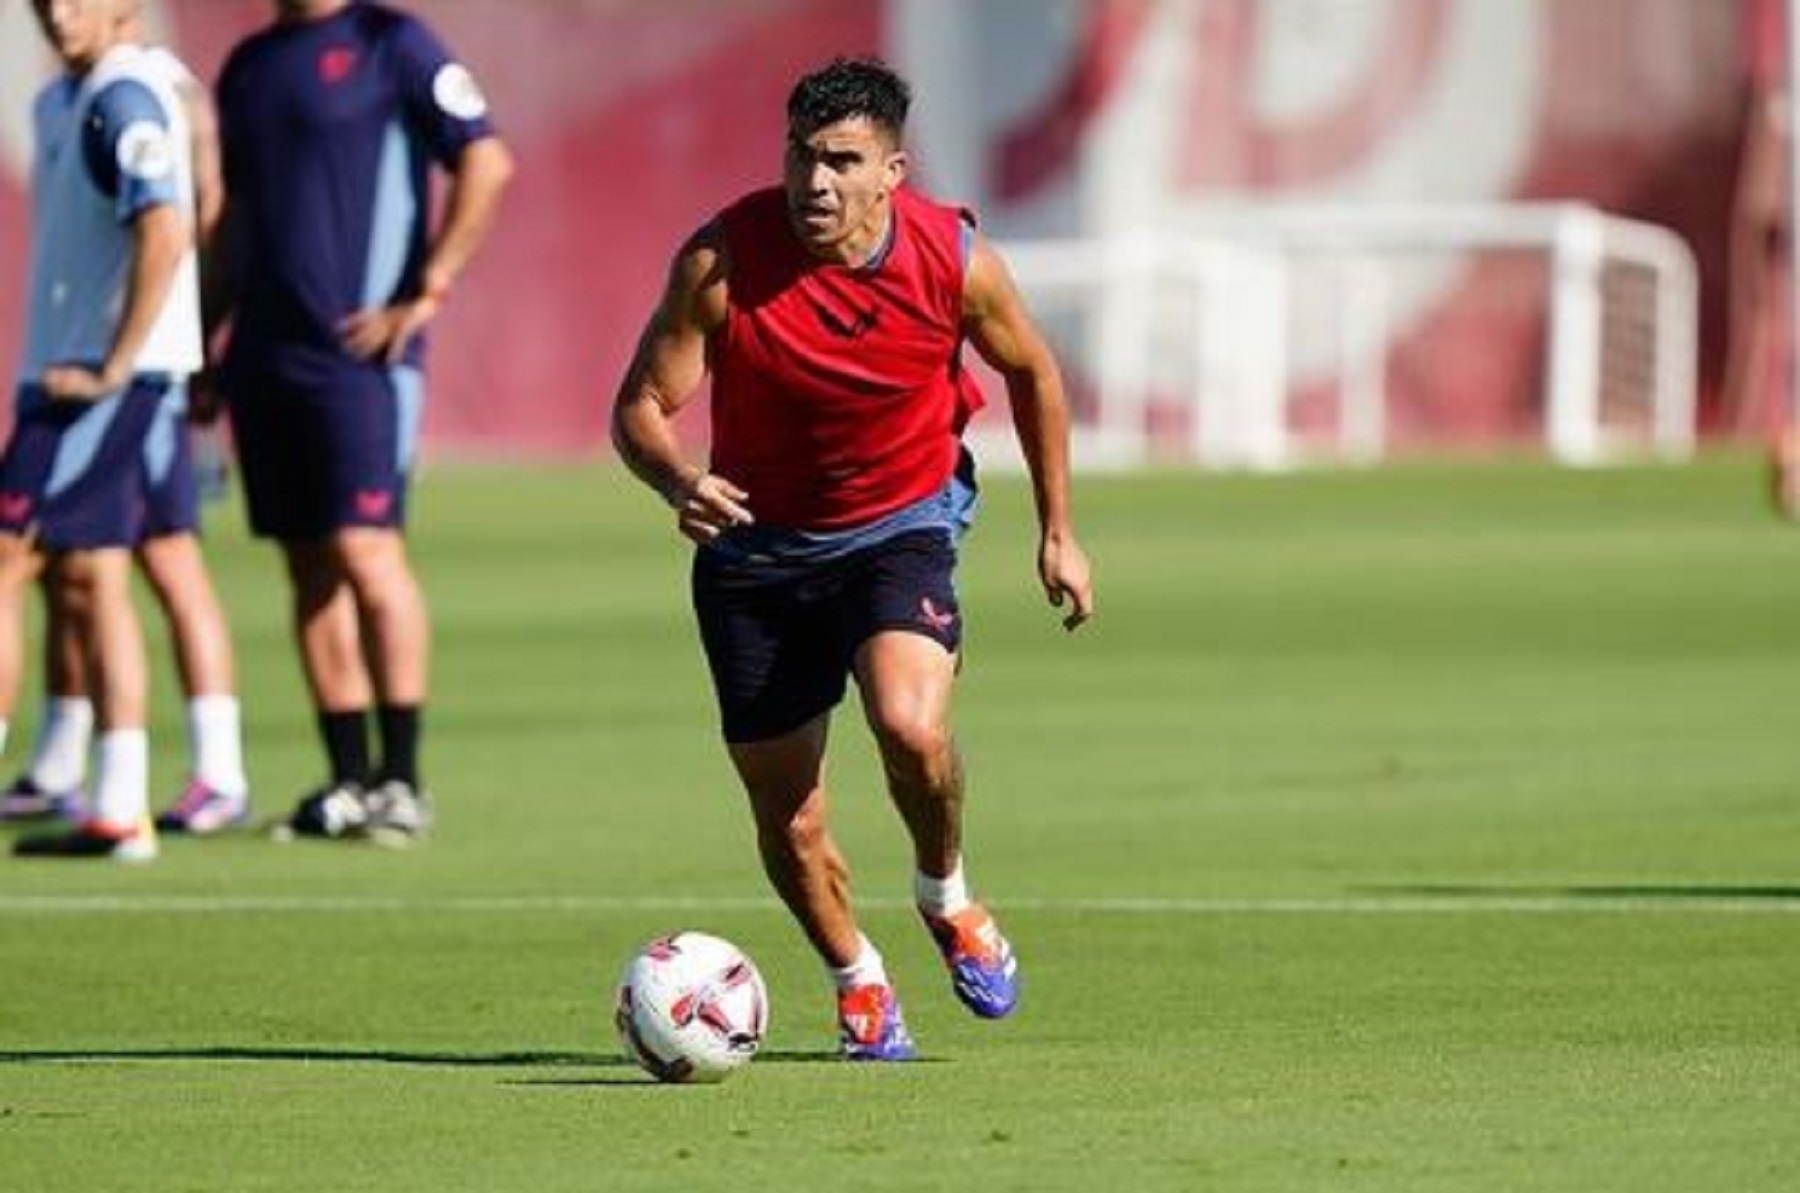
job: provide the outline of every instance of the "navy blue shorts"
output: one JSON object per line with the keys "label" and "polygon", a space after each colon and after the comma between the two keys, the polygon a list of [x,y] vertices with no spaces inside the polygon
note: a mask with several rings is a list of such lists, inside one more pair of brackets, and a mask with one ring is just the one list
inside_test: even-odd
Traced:
{"label": "navy blue shorts", "polygon": [[725,740],[744,744],[782,736],[835,707],[844,697],[856,650],[878,631],[903,630],[926,635],[954,654],[961,646],[962,621],[954,585],[956,553],[947,533],[940,530],[911,531],[834,559],[803,564],[734,560],[708,549],[697,550],[692,573],[692,597],[717,699]]}
{"label": "navy blue shorts", "polygon": [[227,378],[228,406],[251,529],[257,536],[285,541],[317,541],[349,527],[403,527],[409,479],[423,403],[423,384],[418,370],[408,367],[385,368],[346,361],[308,378],[235,366]]}
{"label": "navy blue shorts", "polygon": [[172,383],[166,378],[136,377],[119,393],[97,402],[53,401],[38,384],[21,384],[16,394],[14,427],[0,462],[0,530],[19,535],[35,534],[38,542],[48,550],[77,550],[135,546],[144,534],[146,520],[143,450]]}
{"label": "navy blue shorts", "polygon": [[171,387],[160,406],[146,439],[142,456],[145,515],[142,537],[151,538],[198,531],[200,520],[199,485],[192,443],[192,432],[187,421],[187,404],[183,387]]}

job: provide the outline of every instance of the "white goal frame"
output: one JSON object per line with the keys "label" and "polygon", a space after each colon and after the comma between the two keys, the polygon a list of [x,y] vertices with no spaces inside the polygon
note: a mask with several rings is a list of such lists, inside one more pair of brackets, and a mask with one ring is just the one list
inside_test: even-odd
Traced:
{"label": "white goal frame", "polygon": [[[1099,417],[1074,427],[1074,462],[1084,468],[1129,468],[1160,461],[1220,468],[1280,469],[1317,459],[1371,463],[1387,456],[1385,346],[1401,328],[1389,279],[1393,263],[1430,256],[1505,251],[1543,255],[1548,326],[1542,402],[1543,439],[1552,458],[1580,467],[1624,459],[1684,460],[1694,451],[1699,284],[1693,252],[1672,230],[1570,202],[1473,205],[1272,206],[1213,212],[1183,234],[1141,233],[1107,240],[1001,240],[999,246],[1034,310],[1085,303],[1092,311],[1076,346],[1081,368],[1100,392]],[[1338,297],[1337,343],[1327,370],[1340,400],[1336,442],[1323,450],[1294,436],[1287,415],[1295,374],[1290,341],[1297,279],[1303,276],[1315,302],[1322,285]],[[1621,268],[1648,282],[1648,297],[1635,315],[1644,322],[1644,426],[1609,428],[1603,411],[1610,291]],[[1188,434],[1183,444],[1153,443],[1148,421],[1156,362],[1172,346],[1187,357],[1179,369]],[[978,422],[970,437],[983,461],[1016,467],[1020,460],[1008,433]]]}

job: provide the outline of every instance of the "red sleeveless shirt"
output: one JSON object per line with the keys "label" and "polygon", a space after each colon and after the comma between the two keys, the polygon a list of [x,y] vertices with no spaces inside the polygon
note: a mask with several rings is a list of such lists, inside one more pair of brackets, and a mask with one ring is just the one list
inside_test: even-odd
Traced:
{"label": "red sleeveless shirt", "polygon": [[958,456],[958,434],[982,401],[960,358],[966,214],[902,188],[892,194],[892,229],[886,253],[874,267],[848,267],[818,260],[806,251],[791,230],[781,189],[755,191],[720,213],[730,268],[728,317],[711,342],[712,471],[741,486],[759,523],[823,532],[858,527],[935,493],[949,481]]}

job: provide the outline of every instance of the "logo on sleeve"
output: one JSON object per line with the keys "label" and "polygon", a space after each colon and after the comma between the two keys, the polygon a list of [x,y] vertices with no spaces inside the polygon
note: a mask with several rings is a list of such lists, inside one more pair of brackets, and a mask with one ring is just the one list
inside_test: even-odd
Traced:
{"label": "logo on sleeve", "polygon": [[487,115],[488,106],[486,98],[470,71],[459,63],[451,62],[440,67],[432,81],[432,94],[435,102],[445,113],[459,120],[472,121]]}
{"label": "logo on sleeve", "polygon": [[135,121],[128,124],[120,133],[115,146],[115,153],[120,170],[125,176],[146,181],[157,181],[170,177],[175,167],[175,155],[166,130],[152,121]]}

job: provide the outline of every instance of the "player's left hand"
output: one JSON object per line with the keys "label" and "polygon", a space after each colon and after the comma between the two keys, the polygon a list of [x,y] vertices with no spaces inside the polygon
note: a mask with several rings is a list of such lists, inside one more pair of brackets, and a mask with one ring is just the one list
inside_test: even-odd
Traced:
{"label": "player's left hand", "polygon": [[362,309],[348,316],[338,326],[345,349],[357,358],[393,364],[401,360],[410,341],[437,313],[439,302],[427,296],[385,307]]}
{"label": "player's left hand", "polygon": [[82,366],[63,365],[47,367],[41,379],[41,385],[50,398],[61,401],[92,402],[97,401],[121,390],[128,378],[112,376],[109,372]]}
{"label": "player's left hand", "polygon": [[1094,600],[1090,565],[1085,552],[1072,535],[1046,535],[1040,546],[1039,562],[1040,578],[1050,603],[1057,608],[1069,607],[1062,623],[1066,631],[1074,631],[1091,618],[1094,612]]}
{"label": "player's left hand", "polygon": [[703,473],[692,482],[676,500],[677,527],[684,536],[701,545],[709,545],[732,527],[753,524],[754,518],[746,504],[749,495],[727,479],[711,473]]}

